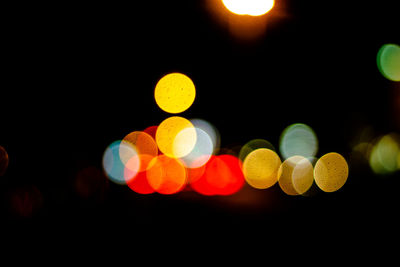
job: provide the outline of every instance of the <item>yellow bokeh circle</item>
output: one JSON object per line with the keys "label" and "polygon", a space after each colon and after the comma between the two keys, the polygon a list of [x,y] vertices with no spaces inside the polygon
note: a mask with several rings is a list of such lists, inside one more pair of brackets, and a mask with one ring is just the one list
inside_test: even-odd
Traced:
{"label": "yellow bokeh circle", "polygon": [[317,162],[314,168],[314,178],[317,185],[322,191],[327,192],[333,192],[339,190],[346,182],[348,177],[349,171],[347,161],[340,154],[332,152],[324,155]]}
{"label": "yellow bokeh circle", "polygon": [[156,133],[156,142],[161,152],[167,156],[173,158],[181,158],[187,155],[192,151],[196,144],[197,138],[196,130],[192,123],[188,120],[182,117],[177,116],[173,116],[164,120],[158,127]]}
{"label": "yellow bokeh circle", "polygon": [[255,150],[248,154],[243,163],[243,173],[248,184],[253,187],[259,189],[265,189],[270,187],[274,185],[278,180],[278,171],[281,164],[281,161],[278,155],[273,151],[269,149],[264,148],[260,148]]}
{"label": "yellow bokeh circle", "polygon": [[286,194],[291,195],[296,195],[303,194],[308,191],[312,184],[314,179],[313,174],[313,167],[311,163],[307,158],[300,156],[293,156],[284,161],[280,167],[279,172],[279,186]]}
{"label": "yellow bokeh circle", "polygon": [[174,114],[180,113],[188,109],[193,103],[195,99],[196,93],[195,85],[191,79],[187,76],[183,74],[179,73],[170,73],[161,78],[156,85],[154,93],[155,100],[157,104],[160,108],[166,112]]}

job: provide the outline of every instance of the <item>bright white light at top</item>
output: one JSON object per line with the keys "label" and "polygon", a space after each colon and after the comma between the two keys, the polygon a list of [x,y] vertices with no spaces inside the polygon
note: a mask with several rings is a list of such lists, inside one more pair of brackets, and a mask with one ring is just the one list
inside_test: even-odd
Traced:
{"label": "bright white light at top", "polygon": [[259,16],[264,14],[268,12],[273,8],[275,0],[222,0],[223,3],[227,9],[236,14],[240,15],[244,15]]}

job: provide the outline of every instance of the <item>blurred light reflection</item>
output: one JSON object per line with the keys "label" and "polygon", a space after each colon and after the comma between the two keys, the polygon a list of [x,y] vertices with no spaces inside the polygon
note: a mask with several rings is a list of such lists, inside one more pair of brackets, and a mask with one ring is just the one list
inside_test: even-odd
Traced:
{"label": "blurred light reflection", "polygon": [[400,140],[399,136],[394,134],[389,134],[379,138],[377,142],[372,147],[369,160],[371,168],[376,174],[389,174],[399,170],[400,166],[398,163],[400,154],[400,144],[399,140]]}
{"label": "blurred light reflection", "polygon": [[5,148],[1,146],[0,147],[0,176],[2,176],[6,173],[9,163],[9,157],[7,152]]}
{"label": "blurred light reflection", "polygon": [[398,82],[400,81],[400,46],[396,44],[386,44],[382,46],[378,52],[377,57],[377,65],[380,72],[383,76],[389,80],[393,81]]}
{"label": "blurred light reflection", "polygon": [[92,165],[88,167],[83,169],[79,171],[75,178],[74,186],[76,191],[79,196],[85,199],[89,199],[102,200],[105,196],[105,194],[108,188],[108,181],[103,172]]}
{"label": "blurred light reflection", "polygon": [[42,193],[36,186],[32,185],[20,186],[22,187],[17,188],[11,193],[9,201],[9,206],[13,215],[24,218],[29,218],[34,216],[43,206],[44,199]]}

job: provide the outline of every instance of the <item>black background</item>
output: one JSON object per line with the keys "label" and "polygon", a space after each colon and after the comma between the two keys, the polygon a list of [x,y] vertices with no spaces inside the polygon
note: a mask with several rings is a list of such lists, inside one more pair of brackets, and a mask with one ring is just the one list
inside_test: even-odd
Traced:
{"label": "black background", "polygon": [[[348,230],[364,236],[365,231],[381,236],[392,236],[398,228],[399,173],[383,177],[373,175],[367,165],[357,168],[350,164],[348,183],[336,193],[317,193],[311,197],[293,197],[284,195],[277,185],[267,190],[245,189],[247,196],[256,195],[256,200],[246,205],[232,197],[202,197],[190,191],[171,196],[153,195],[145,196],[139,195],[122,186],[109,182],[104,193],[89,199],[80,197],[74,190],[74,180],[78,172],[88,167],[100,169],[103,151],[111,142],[123,138],[127,133],[158,124],[169,115],[158,108],[153,97],[154,86],[164,74],[181,71],[191,77],[198,89],[194,105],[181,115],[187,118],[202,118],[214,124],[220,132],[222,148],[234,149],[255,138],[264,138],[278,147],[279,136],[285,127],[296,122],[306,123],[314,129],[319,139],[318,157],[330,151],[339,152],[350,162],[352,141],[365,126],[373,128],[376,135],[399,130],[392,102],[396,84],[385,79],[376,68],[376,54],[384,43],[399,43],[399,10],[392,1],[361,1],[278,1],[268,16],[269,21],[264,35],[256,40],[244,41],[232,35],[226,22],[218,18],[208,7],[206,1],[136,1],[129,4],[113,3],[88,3],[18,4],[4,7],[5,19],[2,32],[1,117],[0,145],[7,149],[10,160],[8,171],[1,179],[2,206],[0,212],[4,222],[15,231],[39,227],[88,231],[97,227],[109,232],[146,225],[161,232],[171,226],[181,226],[192,234],[197,229],[222,229],[237,224],[251,232],[284,232],[290,236],[334,236]],[[22,191],[40,198],[39,207],[27,216],[21,215],[11,203],[12,195]]]}

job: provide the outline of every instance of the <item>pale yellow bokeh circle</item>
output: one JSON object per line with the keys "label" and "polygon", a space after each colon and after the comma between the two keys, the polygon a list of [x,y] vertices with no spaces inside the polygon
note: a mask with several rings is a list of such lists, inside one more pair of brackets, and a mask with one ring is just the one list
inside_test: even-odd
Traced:
{"label": "pale yellow bokeh circle", "polygon": [[311,186],[313,182],[313,167],[311,163],[307,158],[300,156],[292,156],[286,160],[282,163],[279,169],[279,186],[285,193],[289,195],[293,195],[304,194]]}
{"label": "pale yellow bokeh circle", "polygon": [[187,76],[183,74],[179,73],[170,73],[161,78],[156,85],[154,93],[155,100],[157,104],[160,108],[166,112],[175,114],[180,113],[188,109],[193,103],[195,99],[196,93],[195,85],[191,79]]}
{"label": "pale yellow bokeh circle", "polygon": [[270,187],[274,185],[278,180],[278,171],[281,164],[281,161],[278,155],[273,151],[269,149],[264,148],[260,148],[255,150],[248,154],[243,163],[243,173],[248,184],[253,187],[259,189],[265,189]]}
{"label": "pale yellow bokeh circle", "polygon": [[175,116],[165,119],[158,127],[156,133],[156,142],[158,146],[162,153],[169,157],[174,158],[179,158],[183,157],[187,155],[192,151],[195,146],[197,140],[197,136],[196,131],[192,123],[188,120],[182,117]]}
{"label": "pale yellow bokeh circle", "polygon": [[348,177],[349,171],[347,162],[344,157],[337,153],[333,152],[323,155],[317,162],[314,168],[314,178],[317,185],[322,191],[327,192],[333,192],[339,190],[346,182]]}

